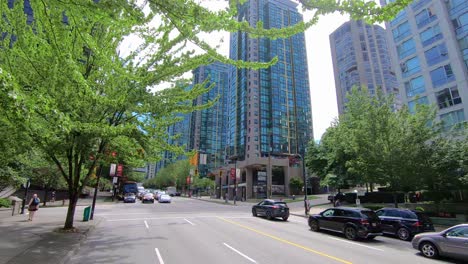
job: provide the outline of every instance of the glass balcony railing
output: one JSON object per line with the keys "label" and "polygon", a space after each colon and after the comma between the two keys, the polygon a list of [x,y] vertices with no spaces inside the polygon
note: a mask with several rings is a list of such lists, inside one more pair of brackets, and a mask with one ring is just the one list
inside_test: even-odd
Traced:
{"label": "glass balcony railing", "polygon": [[418,11],[420,9],[426,5],[427,4],[431,2],[431,0],[420,0],[418,1],[417,1],[411,4],[411,7],[414,12]]}

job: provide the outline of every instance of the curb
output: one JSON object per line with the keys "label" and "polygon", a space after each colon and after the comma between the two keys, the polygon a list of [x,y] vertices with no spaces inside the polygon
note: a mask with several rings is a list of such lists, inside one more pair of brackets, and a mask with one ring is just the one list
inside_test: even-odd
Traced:
{"label": "curb", "polygon": [[68,252],[59,263],[60,264],[66,264],[71,262],[72,257],[76,255],[79,250],[86,240],[87,238],[89,233],[93,231],[96,227],[98,225],[102,222],[103,218],[100,217],[96,220],[88,220],[91,221],[96,221],[89,227],[87,231],[83,233],[81,237],[79,239],[79,243],[78,243],[69,251]]}
{"label": "curb", "polygon": [[219,201],[211,200],[203,199],[191,197],[191,198],[188,199],[192,199],[202,201],[213,203],[217,203],[218,204],[223,205],[238,206],[238,204],[234,205],[233,203],[229,203],[228,201],[228,203],[224,202],[224,199],[223,201]]}

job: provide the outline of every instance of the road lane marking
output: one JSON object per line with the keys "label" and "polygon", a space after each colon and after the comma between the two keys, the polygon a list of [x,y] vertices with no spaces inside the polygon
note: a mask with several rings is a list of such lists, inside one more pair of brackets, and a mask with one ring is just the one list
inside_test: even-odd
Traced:
{"label": "road lane marking", "polygon": [[359,246],[364,247],[371,249],[380,251],[384,251],[384,250],[377,248],[369,246],[364,245],[354,242],[345,240],[332,237],[328,237],[331,239],[347,243]]}
{"label": "road lane marking", "polygon": [[184,220],[193,226],[195,226],[195,224],[188,220],[184,218]]}
{"label": "road lane marking", "polygon": [[159,248],[155,248],[155,251],[158,258],[160,264],[164,264],[164,262],[158,249]]}
{"label": "road lane marking", "polygon": [[144,222],[147,229],[149,229],[149,227],[147,221],[145,220]]}
{"label": "road lane marking", "polygon": [[253,263],[257,263],[256,261],[244,254],[234,248],[229,245],[225,243],[223,243],[225,246],[232,250],[240,255]]}
{"label": "road lane marking", "polygon": [[347,261],[337,257],[332,256],[327,254],[310,248],[278,237],[269,234],[255,229],[241,224],[233,221],[228,220],[222,217],[218,217],[218,219],[219,219],[232,224],[254,232],[261,235],[268,237],[286,244],[288,244],[316,254],[325,257],[329,258],[342,263],[348,264],[352,264],[352,262]]}
{"label": "road lane marking", "polygon": [[[106,219],[106,221],[110,222],[129,221],[134,221],[149,220],[153,220],[172,219],[184,219],[188,216],[170,216],[166,217],[152,217],[132,218],[112,219]],[[252,218],[251,216],[247,217],[239,216],[230,216],[226,217],[223,218],[227,219],[237,219]],[[218,218],[218,216],[212,216],[206,215],[208,216],[190,216],[190,218]]]}

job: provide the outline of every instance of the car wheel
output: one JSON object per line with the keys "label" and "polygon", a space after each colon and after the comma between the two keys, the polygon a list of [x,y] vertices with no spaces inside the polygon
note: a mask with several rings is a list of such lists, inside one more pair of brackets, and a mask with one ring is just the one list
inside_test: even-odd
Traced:
{"label": "car wheel", "polygon": [[373,240],[376,236],[372,236],[374,235],[370,236],[367,236],[368,241],[369,240]]}
{"label": "car wheel", "polygon": [[438,250],[435,246],[435,245],[430,242],[422,242],[419,247],[420,250],[423,255],[428,258],[437,258],[439,254],[438,251]]}
{"label": "car wheel", "polygon": [[345,226],[344,234],[345,232],[345,237],[350,240],[356,240],[357,238],[357,232],[355,228],[350,226],[346,227]]}
{"label": "car wheel", "polygon": [[409,230],[403,227],[402,227],[397,230],[397,235],[400,240],[402,240],[406,241],[410,240],[410,234]]}
{"label": "car wheel", "polygon": [[283,216],[282,219],[283,221],[287,221],[289,216]]}
{"label": "car wheel", "polygon": [[272,219],[272,215],[271,211],[267,211],[266,213],[266,217],[269,221],[270,220]]}
{"label": "car wheel", "polygon": [[309,225],[311,229],[312,230],[316,232],[318,232],[320,229],[319,225],[317,220],[311,220],[309,223]]}
{"label": "car wheel", "polygon": [[255,209],[252,209],[252,215],[255,217],[257,217],[257,213]]}

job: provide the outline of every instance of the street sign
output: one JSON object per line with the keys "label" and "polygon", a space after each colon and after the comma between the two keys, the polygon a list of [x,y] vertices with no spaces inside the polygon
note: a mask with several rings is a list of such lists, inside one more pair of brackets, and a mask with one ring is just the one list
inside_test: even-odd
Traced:
{"label": "street sign", "polygon": [[236,169],[236,179],[239,180],[240,180],[241,172],[241,170],[240,169]]}
{"label": "street sign", "polygon": [[118,180],[118,177],[113,177],[113,184],[117,184]]}

